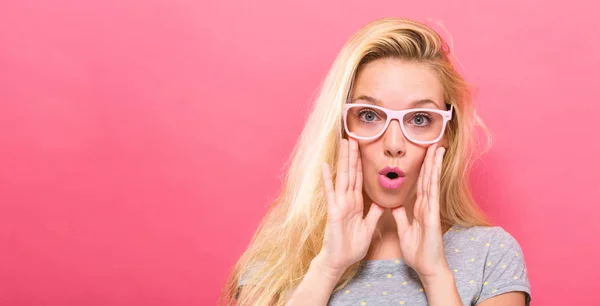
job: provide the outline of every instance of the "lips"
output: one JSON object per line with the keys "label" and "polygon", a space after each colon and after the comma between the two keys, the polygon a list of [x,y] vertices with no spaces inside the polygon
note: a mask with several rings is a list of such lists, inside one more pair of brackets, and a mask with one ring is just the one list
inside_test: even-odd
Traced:
{"label": "lips", "polygon": [[391,173],[393,173],[397,175],[399,177],[404,177],[405,175],[403,171],[400,168],[396,167],[392,167],[388,166],[384,168],[378,173],[381,175],[387,175]]}
{"label": "lips", "polygon": [[397,167],[391,167],[387,166],[380,171],[378,178],[380,183],[382,187],[389,189],[395,189],[399,187],[403,183],[405,174],[402,170]]}

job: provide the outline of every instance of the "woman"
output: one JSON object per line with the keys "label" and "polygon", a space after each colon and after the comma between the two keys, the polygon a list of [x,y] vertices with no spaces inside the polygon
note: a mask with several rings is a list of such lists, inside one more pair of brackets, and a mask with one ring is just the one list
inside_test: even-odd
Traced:
{"label": "woman", "polygon": [[468,172],[474,156],[474,129],[477,118],[472,105],[468,85],[452,66],[447,45],[435,31],[420,23],[405,19],[385,18],[370,23],[353,35],[340,52],[327,77],[293,154],[282,191],[269,210],[247,249],[234,268],[223,293],[224,300],[236,299],[239,305],[528,305],[531,299],[524,258],[518,242],[501,227],[491,226],[474,201],[468,186]]}

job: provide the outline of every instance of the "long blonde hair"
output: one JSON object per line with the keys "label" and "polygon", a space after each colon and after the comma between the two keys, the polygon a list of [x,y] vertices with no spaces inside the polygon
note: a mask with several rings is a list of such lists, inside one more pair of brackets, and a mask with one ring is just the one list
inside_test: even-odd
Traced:
{"label": "long blonde hair", "polygon": [[[324,161],[335,166],[340,139],[344,138],[342,122],[342,107],[350,96],[356,72],[361,65],[377,59],[391,57],[428,65],[437,75],[443,87],[445,103],[454,105],[455,113],[445,132],[449,145],[444,158],[441,180],[440,211],[442,225],[489,226],[487,219],[474,201],[468,183],[468,175],[474,160],[478,142],[475,134],[477,125],[481,126],[486,134],[489,145],[491,139],[487,130],[475,112],[472,103],[471,91],[467,83],[454,68],[447,43],[431,28],[421,23],[401,18],[382,18],[365,25],[348,40],[334,62],[322,86],[311,113],[290,158],[282,190],[269,208],[247,248],[233,268],[222,291],[220,305],[232,305],[234,298],[244,305],[285,305],[286,294],[300,283],[312,260],[321,250],[327,216],[327,212],[320,166]],[[360,262],[357,262],[346,270],[334,291],[340,290],[357,272]],[[239,283],[242,277],[253,287],[239,295]],[[335,181],[335,167],[330,166]]]}

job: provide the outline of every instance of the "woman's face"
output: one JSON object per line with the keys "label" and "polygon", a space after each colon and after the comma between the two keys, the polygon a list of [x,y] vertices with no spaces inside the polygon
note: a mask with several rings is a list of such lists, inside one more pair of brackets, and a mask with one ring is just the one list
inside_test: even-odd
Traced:
{"label": "woman's face", "polygon": [[[372,140],[358,140],[359,148],[361,155],[363,171],[363,192],[367,208],[372,201],[383,207],[392,208],[404,205],[412,205],[416,195],[417,180],[427,149],[430,145],[417,144],[410,141],[403,134],[400,123],[396,120],[392,120],[387,128],[381,136]],[[423,64],[406,62],[396,59],[387,58],[373,61],[361,67],[357,73],[351,103],[374,104],[378,102],[379,106],[394,110],[403,110],[413,108],[431,108],[445,111],[442,86],[434,72]],[[380,172],[387,166],[392,167],[398,167],[404,174],[403,180],[399,187],[395,188],[386,187],[384,175],[380,179]],[[447,148],[445,136],[438,144]],[[413,103],[423,100],[430,100],[430,102]],[[371,98],[360,98],[364,96]]]}

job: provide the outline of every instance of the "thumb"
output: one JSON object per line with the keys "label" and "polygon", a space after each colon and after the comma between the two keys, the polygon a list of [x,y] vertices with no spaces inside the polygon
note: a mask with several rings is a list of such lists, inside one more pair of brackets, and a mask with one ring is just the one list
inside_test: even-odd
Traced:
{"label": "thumb", "polygon": [[406,206],[402,206],[397,208],[392,209],[392,215],[393,215],[395,220],[396,220],[398,231],[401,235],[407,230],[410,225],[407,217],[406,210]]}
{"label": "thumb", "polygon": [[370,207],[366,217],[365,216],[365,221],[370,234],[372,234],[374,231],[376,227],[377,223],[384,211],[384,208],[375,203],[372,203]]}

